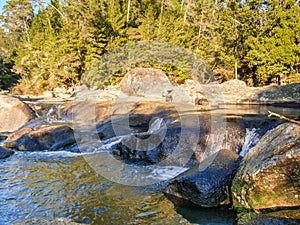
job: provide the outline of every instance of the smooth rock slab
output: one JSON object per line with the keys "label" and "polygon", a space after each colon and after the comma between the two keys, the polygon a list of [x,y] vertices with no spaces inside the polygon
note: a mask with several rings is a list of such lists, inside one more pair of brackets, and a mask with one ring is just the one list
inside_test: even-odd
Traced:
{"label": "smooth rock slab", "polygon": [[269,208],[298,207],[300,206],[300,148],[300,126],[292,123],[286,123],[281,125],[280,125],[266,133],[260,140],[246,155],[243,159],[233,182],[232,191],[234,206],[248,208],[258,210]]}
{"label": "smooth rock slab", "polygon": [[10,148],[14,148],[21,151],[28,151],[51,150],[57,150],[61,148],[66,147],[75,143],[76,141],[74,137],[73,129],[67,126],[60,125],[58,126],[43,127],[39,129],[31,131],[20,136],[16,134],[16,138],[17,139],[13,140],[9,137],[10,142],[3,142],[3,146]]}
{"label": "smooth rock slab", "polygon": [[[211,127],[212,127],[210,119],[205,117],[199,118],[199,126],[195,127],[191,126],[183,126],[177,123],[173,123],[158,130],[151,134],[143,133],[130,135],[123,138],[121,142],[113,146],[113,153],[121,157],[121,159],[136,162],[155,164],[179,166],[190,166],[205,159],[208,156],[222,149],[226,149],[237,153],[242,147],[244,141],[245,133],[244,129],[238,124],[228,122],[226,127],[224,126],[212,131]],[[193,125],[195,117],[191,117],[189,124]],[[186,117],[185,120],[188,121],[190,117]]]}
{"label": "smooth rock slab", "polygon": [[5,95],[0,95],[0,132],[12,132],[18,129],[24,125],[29,121],[35,118],[35,116],[31,108],[26,104],[21,101],[17,98]]}
{"label": "smooth rock slab", "polygon": [[214,207],[230,203],[230,187],[231,181],[237,169],[239,162],[237,154],[228,150],[222,149],[202,162],[199,166],[188,171],[170,183],[164,192],[176,206],[188,202],[204,207]]}

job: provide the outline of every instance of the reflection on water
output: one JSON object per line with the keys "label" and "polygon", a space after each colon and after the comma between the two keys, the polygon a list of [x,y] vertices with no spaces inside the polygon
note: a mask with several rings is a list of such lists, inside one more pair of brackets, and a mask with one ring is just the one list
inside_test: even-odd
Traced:
{"label": "reflection on water", "polygon": [[175,211],[173,205],[159,192],[142,188],[125,186],[113,183],[95,174],[81,156],[75,157],[42,157],[42,155],[27,153],[18,153],[11,157],[2,161],[0,167],[0,225],[13,224],[54,224],[59,224],[59,221],[69,221],[64,224],[70,224],[72,220],[79,223],[100,224],[188,224],[186,220]]}
{"label": "reflection on water", "polygon": [[232,211],[228,209],[222,208],[202,208],[195,206],[193,207],[183,207],[178,209],[177,211],[182,215],[187,218],[189,218],[189,221],[194,224],[209,225],[220,225],[229,224],[233,225],[235,222],[235,213]]}

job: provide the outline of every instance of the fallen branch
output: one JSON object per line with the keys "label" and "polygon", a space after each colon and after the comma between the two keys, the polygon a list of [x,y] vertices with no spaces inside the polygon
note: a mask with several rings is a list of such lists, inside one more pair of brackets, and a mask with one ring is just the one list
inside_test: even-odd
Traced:
{"label": "fallen branch", "polygon": [[300,125],[300,121],[294,120],[279,114],[275,113],[271,111],[268,111],[269,114],[268,117],[274,116],[287,121],[298,124],[299,125]]}

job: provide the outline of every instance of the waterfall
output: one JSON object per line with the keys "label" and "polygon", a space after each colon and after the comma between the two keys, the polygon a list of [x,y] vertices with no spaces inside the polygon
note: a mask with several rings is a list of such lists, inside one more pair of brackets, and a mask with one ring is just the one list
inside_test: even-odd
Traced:
{"label": "waterfall", "polygon": [[126,137],[124,136],[120,136],[116,137],[113,137],[107,140],[101,142],[103,143],[102,149],[104,149],[108,150],[113,146],[116,144],[120,143],[121,142],[123,137]]}
{"label": "waterfall", "polygon": [[165,123],[163,118],[156,118],[150,125],[148,130],[148,134],[149,132],[150,134],[154,132],[155,131],[159,130],[162,126],[165,126]]}
{"label": "waterfall", "polygon": [[54,104],[45,115],[45,120],[49,123],[65,123],[66,121],[61,119],[59,115],[59,109],[57,104]]}
{"label": "waterfall", "polygon": [[242,149],[240,153],[239,154],[243,157],[247,154],[250,149],[259,141],[259,137],[260,137],[259,133],[258,133],[256,128],[246,128],[246,132],[245,141],[242,147]]}

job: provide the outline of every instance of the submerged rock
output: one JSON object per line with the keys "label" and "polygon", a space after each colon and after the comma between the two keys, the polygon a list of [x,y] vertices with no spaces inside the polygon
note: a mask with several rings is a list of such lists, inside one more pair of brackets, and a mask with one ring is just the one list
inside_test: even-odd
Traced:
{"label": "submerged rock", "polygon": [[15,140],[11,137],[8,138],[9,141],[3,142],[3,146],[10,148],[14,148],[21,151],[50,150],[57,150],[75,143],[76,141],[74,137],[73,129],[68,126],[62,125],[57,126],[43,127],[37,130],[33,130],[20,135],[15,134]]}
{"label": "submerged rock", "polygon": [[243,159],[233,182],[232,191],[234,206],[248,208],[258,210],[269,208],[295,207],[300,206],[300,184],[299,180],[300,174],[300,126],[292,123],[286,123],[281,125],[280,125],[266,133],[260,140],[246,155]]}
{"label": "submerged rock", "polygon": [[7,158],[12,155],[14,154],[14,152],[10,150],[0,147],[0,159]]}
{"label": "submerged rock", "polygon": [[24,125],[29,121],[35,118],[35,115],[31,108],[26,104],[21,101],[17,98],[5,95],[0,95],[0,132],[12,132],[18,129]]}
{"label": "submerged rock", "polygon": [[203,207],[213,207],[231,203],[230,202],[230,189],[231,181],[237,169],[239,156],[235,153],[228,150],[223,149],[204,160],[199,166],[195,167],[181,175],[170,183],[164,192],[177,206],[187,201]]}

